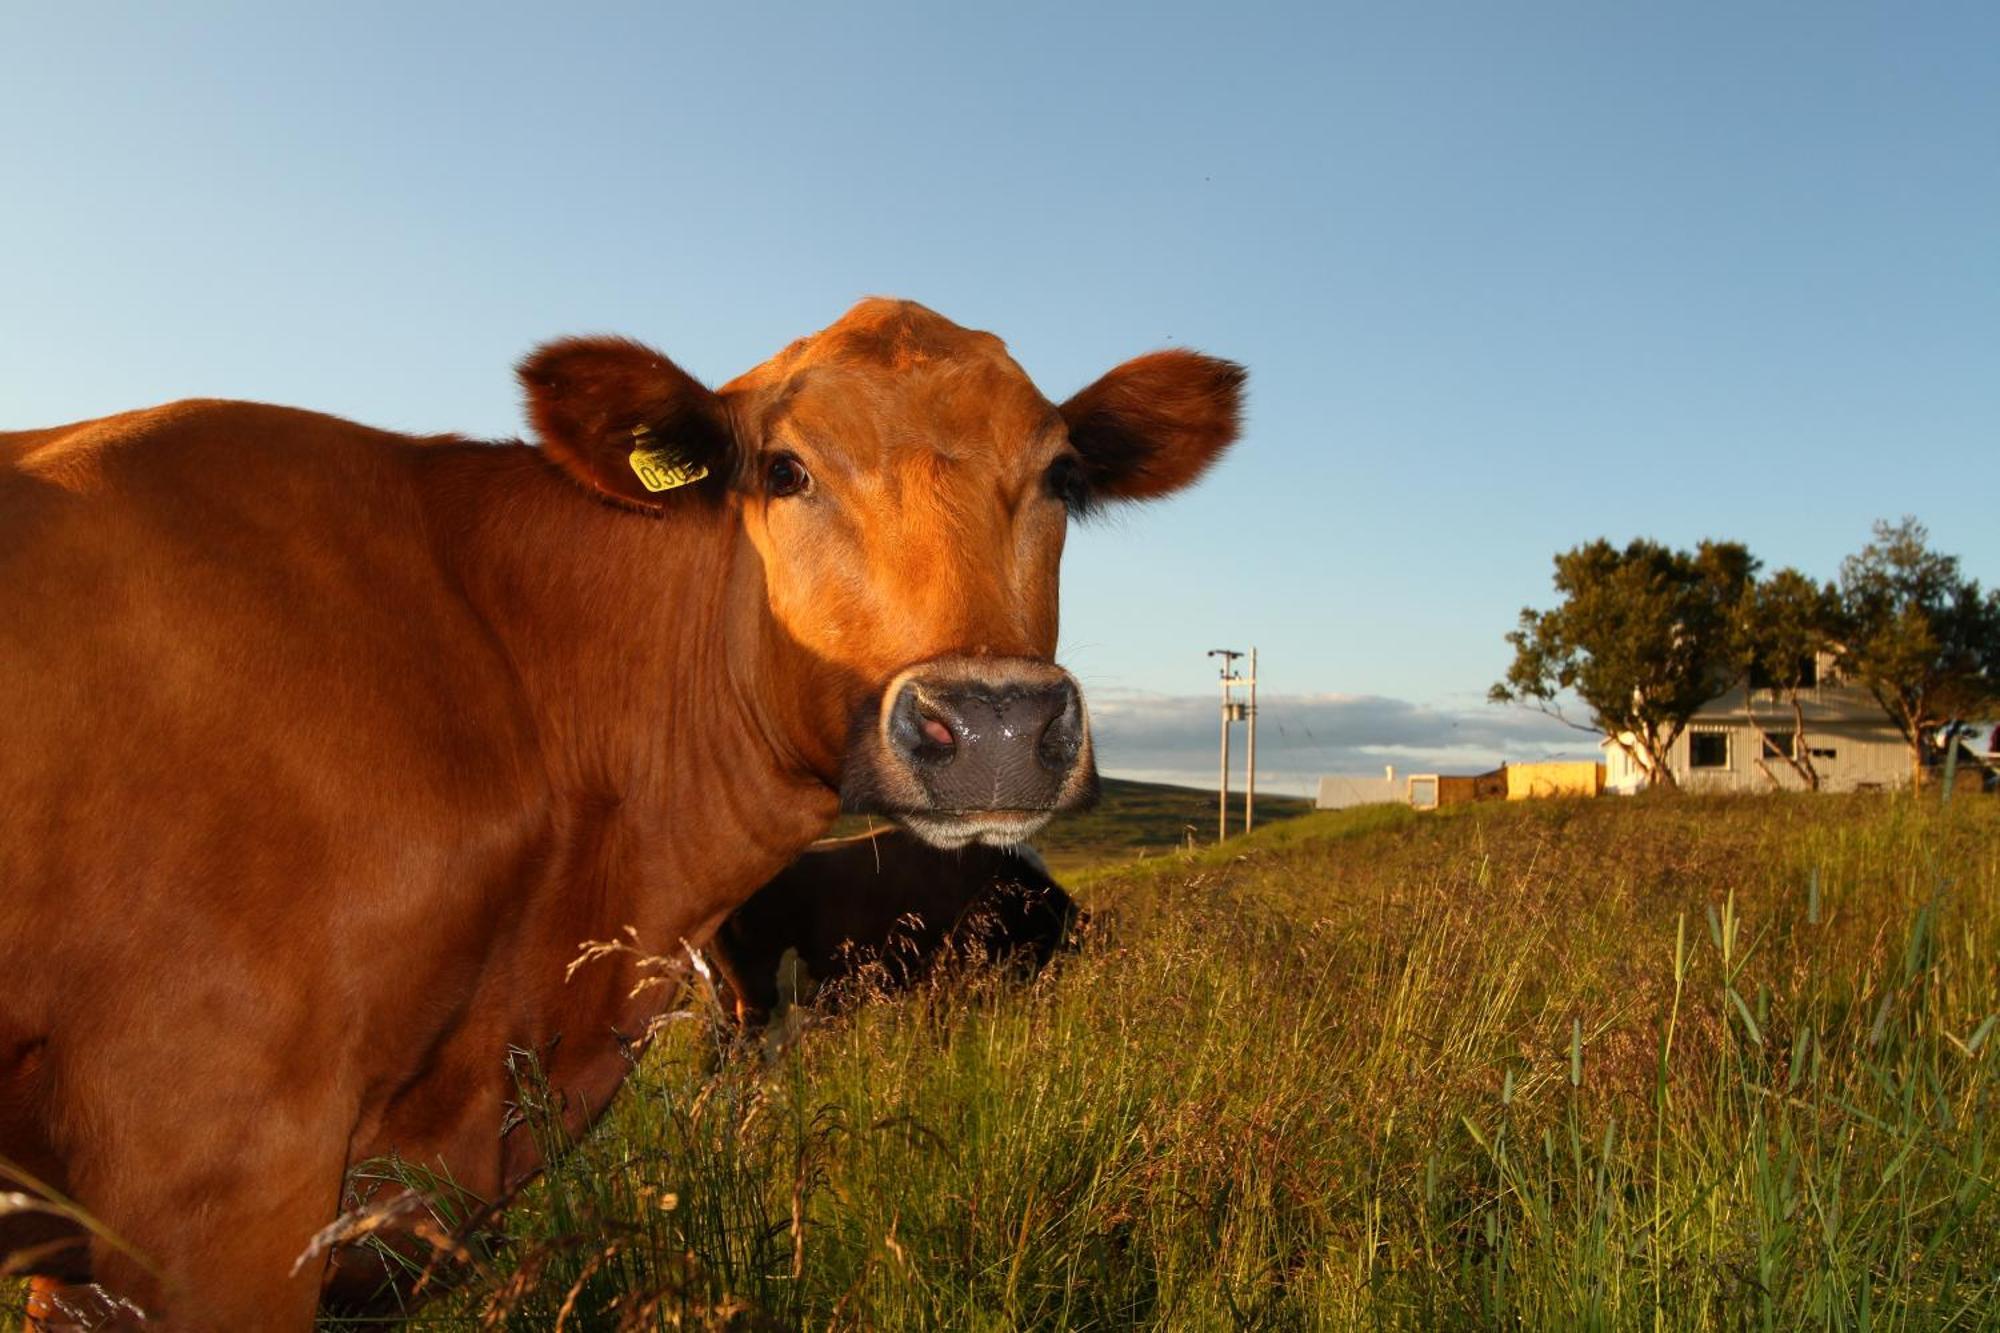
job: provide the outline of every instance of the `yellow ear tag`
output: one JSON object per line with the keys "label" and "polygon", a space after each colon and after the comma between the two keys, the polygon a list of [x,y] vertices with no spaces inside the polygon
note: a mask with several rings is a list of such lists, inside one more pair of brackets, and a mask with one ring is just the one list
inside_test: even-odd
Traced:
{"label": "yellow ear tag", "polygon": [[637,426],[632,431],[634,446],[629,456],[629,464],[643,486],[650,492],[658,493],[684,486],[705,478],[709,471],[705,465],[688,460],[672,449],[652,446],[650,432],[645,426]]}

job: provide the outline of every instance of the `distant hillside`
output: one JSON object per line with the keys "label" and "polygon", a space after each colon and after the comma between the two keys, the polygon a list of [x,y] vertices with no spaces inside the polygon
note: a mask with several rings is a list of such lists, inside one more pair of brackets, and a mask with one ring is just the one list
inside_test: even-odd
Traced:
{"label": "distant hillside", "polygon": [[[1103,777],[1100,803],[1091,811],[1058,817],[1033,843],[1058,874],[1165,853],[1184,846],[1190,826],[1199,845],[1213,844],[1216,832],[1216,797],[1213,791]],[[1311,812],[1312,803],[1301,798],[1259,795],[1255,806],[1258,826]],[[845,816],[830,832],[841,837],[879,826],[885,821]],[[1231,793],[1230,823],[1233,836],[1241,830],[1242,794]]]}
{"label": "distant hillside", "polygon": [[[1090,811],[1058,818],[1034,843],[1058,873],[1165,853],[1185,846],[1190,827],[1199,846],[1214,843],[1218,810],[1214,791],[1104,777],[1100,804]],[[1312,802],[1293,797],[1259,795],[1255,806],[1258,826],[1311,812]],[[1234,791],[1230,798],[1230,826],[1233,835],[1241,832],[1242,794]]]}

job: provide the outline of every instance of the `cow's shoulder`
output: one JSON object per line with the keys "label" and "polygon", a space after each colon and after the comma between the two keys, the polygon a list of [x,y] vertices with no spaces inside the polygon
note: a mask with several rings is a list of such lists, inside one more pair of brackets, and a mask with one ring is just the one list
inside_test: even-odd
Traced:
{"label": "cow's shoulder", "polygon": [[[249,841],[278,839],[259,813],[289,792],[293,812],[376,812],[404,838],[428,818],[440,828],[510,822],[515,808],[543,799],[534,732],[512,667],[438,555],[410,456],[430,442],[311,412],[259,403],[198,398],[60,427],[0,436],[0,691],[37,704],[0,719],[0,748],[13,758],[0,778],[34,789],[64,772],[100,797],[88,809],[118,811],[117,792],[142,810],[174,804],[146,782],[171,785],[199,772],[182,803],[207,801]],[[111,763],[143,739],[147,764]],[[441,808],[410,799],[404,787],[421,791]]]}

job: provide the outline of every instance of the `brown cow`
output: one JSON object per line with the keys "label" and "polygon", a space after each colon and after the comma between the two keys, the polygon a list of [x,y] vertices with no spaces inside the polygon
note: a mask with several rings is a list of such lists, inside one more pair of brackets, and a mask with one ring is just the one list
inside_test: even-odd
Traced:
{"label": "brown cow", "polygon": [[745,1025],[761,1025],[775,1012],[785,991],[840,980],[872,964],[886,984],[902,986],[924,977],[941,956],[992,962],[1018,961],[1038,970],[1071,940],[1077,906],[1031,849],[974,845],[955,850],[940,850],[895,829],[817,843],[727,917],[706,948],[725,1000]]}
{"label": "brown cow", "polygon": [[201,400],[0,438],[0,1069],[0,1184],[66,1202],[0,1218],[0,1252],[68,1283],[93,1282],[178,1328],[305,1328],[320,1297],[327,1260],[296,1261],[337,1211],[348,1166],[393,1151],[494,1199],[539,1168],[529,1135],[507,1127],[509,1048],[535,1052],[578,1130],[603,1111],[663,990],[632,992],[635,964],[617,956],[564,976],[581,943],[622,933],[662,955],[703,936],[824,828],[840,803],[885,814],[940,845],[1015,842],[1092,793],[1094,774],[1081,699],[1052,658],[1065,518],[1096,501],[1154,498],[1192,482],[1235,436],[1241,370],[1182,350],[1128,361],[1056,408],[1040,395],[998,341],[907,303],[873,300],[714,392],[642,345],[603,337],[544,346],[520,370],[540,447],[404,437],[289,408]]}

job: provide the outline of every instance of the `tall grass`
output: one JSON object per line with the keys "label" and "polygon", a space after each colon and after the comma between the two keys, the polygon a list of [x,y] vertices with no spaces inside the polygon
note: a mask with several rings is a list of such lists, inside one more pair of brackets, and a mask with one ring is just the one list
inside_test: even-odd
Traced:
{"label": "tall grass", "polygon": [[610,1117],[505,1215],[506,1238],[425,1321],[517,1327],[1190,1328],[1260,1327],[1991,1328],[2000,1318],[2000,1031],[2000,809],[1995,802],[1773,797],[1750,800],[1610,801],[1306,817],[1196,858],[1156,859],[1085,883],[1095,933],[1083,953],[1027,988],[965,979],[792,1027],[784,1041],[738,1048],[704,1023],[677,1024],[636,1070]]}

